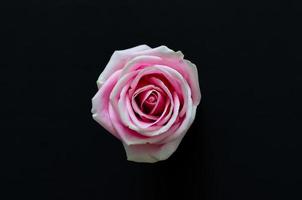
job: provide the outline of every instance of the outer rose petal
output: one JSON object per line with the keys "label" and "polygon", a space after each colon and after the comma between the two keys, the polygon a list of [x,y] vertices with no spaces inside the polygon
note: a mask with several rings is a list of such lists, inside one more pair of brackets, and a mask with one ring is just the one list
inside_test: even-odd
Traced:
{"label": "outer rose petal", "polygon": [[184,135],[184,134],[181,136],[174,140],[164,144],[152,144],[132,145],[128,145],[124,143],[123,144],[126,152],[127,158],[130,161],[140,162],[153,163],[161,160],[165,160],[171,156],[175,151],[178,147]]}
{"label": "outer rose petal", "polygon": [[200,90],[198,77],[198,73],[196,65],[189,61],[184,59],[184,69],[187,69],[188,75],[188,77],[185,77],[185,78],[190,86],[191,88],[193,104],[197,106],[200,102],[201,98],[201,94]]}
{"label": "outer rose petal", "polygon": [[100,88],[103,83],[116,71],[123,68],[127,61],[132,58],[135,57],[135,52],[139,52],[144,50],[151,49],[149,46],[145,45],[140,45],[138,46],[124,50],[119,50],[114,52],[104,70],[100,75],[97,81],[97,84],[99,88]]}
{"label": "outer rose petal", "polygon": [[118,78],[122,70],[118,70],[113,74],[109,78],[99,90],[96,94],[92,99],[92,107],[91,111],[93,114],[93,118],[106,129],[115,136],[120,139],[119,135],[113,127],[112,122],[109,115],[109,96],[113,88],[118,80]]}

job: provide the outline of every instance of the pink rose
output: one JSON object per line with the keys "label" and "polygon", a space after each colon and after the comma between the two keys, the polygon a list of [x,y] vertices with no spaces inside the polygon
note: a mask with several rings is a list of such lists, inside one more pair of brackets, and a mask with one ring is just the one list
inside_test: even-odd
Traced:
{"label": "pink rose", "polygon": [[183,59],[183,55],[180,51],[176,52],[164,46],[152,48],[146,45],[141,45],[136,47],[124,50],[115,51],[104,70],[99,77],[97,81],[98,91],[92,100],[92,108],[93,118],[107,130],[122,142],[126,151],[128,160],[138,162],[149,162],[151,163],[167,159],[177,148],[195,118],[196,110],[201,98],[198,77],[197,67],[188,60]]}

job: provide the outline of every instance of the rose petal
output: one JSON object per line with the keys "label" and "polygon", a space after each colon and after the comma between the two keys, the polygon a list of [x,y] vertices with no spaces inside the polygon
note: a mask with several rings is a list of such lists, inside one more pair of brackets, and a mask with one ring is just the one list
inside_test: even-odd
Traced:
{"label": "rose petal", "polygon": [[[154,106],[153,104],[153,108],[150,113],[150,114],[154,115],[158,115],[159,113],[163,113],[163,109],[164,109],[166,103],[164,102],[167,102],[166,98],[163,97],[163,93],[161,92],[156,91],[155,93],[157,94],[157,98],[155,104]],[[147,100],[145,104],[149,104],[149,103]]]}
{"label": "rose petal", "polygon": [[118,138],[120,138],[115,129],[113,128],[111,120],[109,114],[109,98],[105,98],[103,97],[108,97],[112,89],[116,83],[117,82],[117,78],[120,74],[122,70],[119,70],[114,73],[109,78],[105,83],[98,91],[94,97],[92,99],[92,107],[91,111],[93,115],[93,118],[107,130],[111,133]]}
{"label": "rose petal", "polygon": [[190,108],[189,106],[185,117],[178,129],[172,134],[160,142],[163,143],[164,143],[172,141],[185,134],[192,124],[195,118],[197,106],[193,105],[192,101],[192,99],[189,104],[190,105],[192,105]]}
{"label": "rose petal", "polygon": [[182,59],[184,56],[181,51],[178,51],[176,52],[170,49],[166,46],[162,45],[163,46],[155,47],[157,48],[148,49],[141,51],[135,52],[136,57],[143,56],[141,55],[156,56],[162,58],[172,59],[176,60],[180,58]]}
{"label": "rose petal", "polygon": [[114,128],[120,137],[122,141],[129,145],[131,144],[135,144],[140,143],[146,139],[149,139],[145,136],[141,135],[125,126],[124,126],[119,117],[114,110],[112,105],[110,103],[109,105],[109,113],[112,124]]}
{"label": "rose petal", "polygon": [[152,144],[132,145],[128,145],[124,143],[124,147],[126,152],[127,158],[130,161],[140,162],[153,163],[161,160],[165,160],[168,158],[175,152],[179,145],[183,137],[183,136],[164,144]]}
{"label": "rose petal", "polygon": [[[125,99],[127,109],[130,119],[134,122],[130,124],[129,123],[129,128],[136,131],[140,134],[143,134],[137,130],[140,130],[138,129],[144,127],[144,130],[148,132],[148,131],[152,131],[156,130],[160,128],[160,126],[155,126],[157,125],[152,126],[157,119],[155,121],[151,122],[144,122],[138,119],[133,111],[139,109],[137,105],[138,104],[134,104],[135,106],[134,108],[132,103],[131,105],[129,98]],[[141,116],[147,116],[145,115],[141,114],[143,115]]]}
{"label": "rose petal", "polygon": [[[184,65],[182,65],[182,67],[184,70],[184,72],[182,73],[190,86],[192,95],[193,104],[197,106],[200,103],[201,99],[201,95],[199,83],[198,77],[198,73],[196,65],[189,61],[184,59],[184,61],[183,59]],[[186,72],[188,73],[185,73]]]}
{"label": "rose petal", "polygon": [[135,57],[136,55],[135,53],[149,49],[151,49],[149,46],[145,45],[140,45],[135,47],[123,50],[119,50],[114,52],[110,59],[108,63],[101,74],[100,75],[97,81],[97,82],[98,87],[102,87],[101,86],[114,72],[123,68],[127,62],[129,60]]}
{"label": "rose petal", "polygon": [[[154,116],[150,114],[145,114],[147,113],[142,112],[141,108],[139,107],[135,101],[134,100],[131,104],[132,106],[132,108],[142,119],[146,119],[145,118],[149,120],[155,121],[159,118],[156,116]],[[135,119],[136,117],[134,113]]]}

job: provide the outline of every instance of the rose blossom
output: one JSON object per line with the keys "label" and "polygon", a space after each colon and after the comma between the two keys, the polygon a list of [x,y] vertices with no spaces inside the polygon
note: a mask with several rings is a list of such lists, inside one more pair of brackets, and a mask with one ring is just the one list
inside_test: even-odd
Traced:
{"label": "rose blossom", "polygon": [[127,159],[131,161],[151,163],[167,159],[177,148],[195,118],[196,110],[201,98],[200,90],[198,80],[198,74],[196,66],[189,61],[184,59],[183,54],[179,51],[175,52],[164,45],[156,48],[151,48],[146,45],[141,45],[136,47],[124,50],[116,51],[113,54],[104,70],[100,75],[97,81],[98,91],[92,100],[92,108],[93,118],[107,130],[117,138],[122,141],[127,155]]}

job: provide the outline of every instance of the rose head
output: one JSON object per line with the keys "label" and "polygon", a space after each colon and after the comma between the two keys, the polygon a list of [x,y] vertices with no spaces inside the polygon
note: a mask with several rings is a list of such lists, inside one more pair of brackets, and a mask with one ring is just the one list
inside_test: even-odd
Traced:
{"label": "rose head", "polygon": [[176,52],[164,46],[152,48],[146,45],[142,45],[125,50],[115,51],[104,70],[100,75],[97,81],[98,91],[92,100],[92,110],[93,118],[107,130],[122,142],[126,151],[128,160],[139,162],[155,162],[167,159],[177,148],[188,129],[191,125],[195,117],[196,109],[200,101],[201,97],[198,79],[198,74],[196,66],[183,58],[183,54],[180,51]]}

